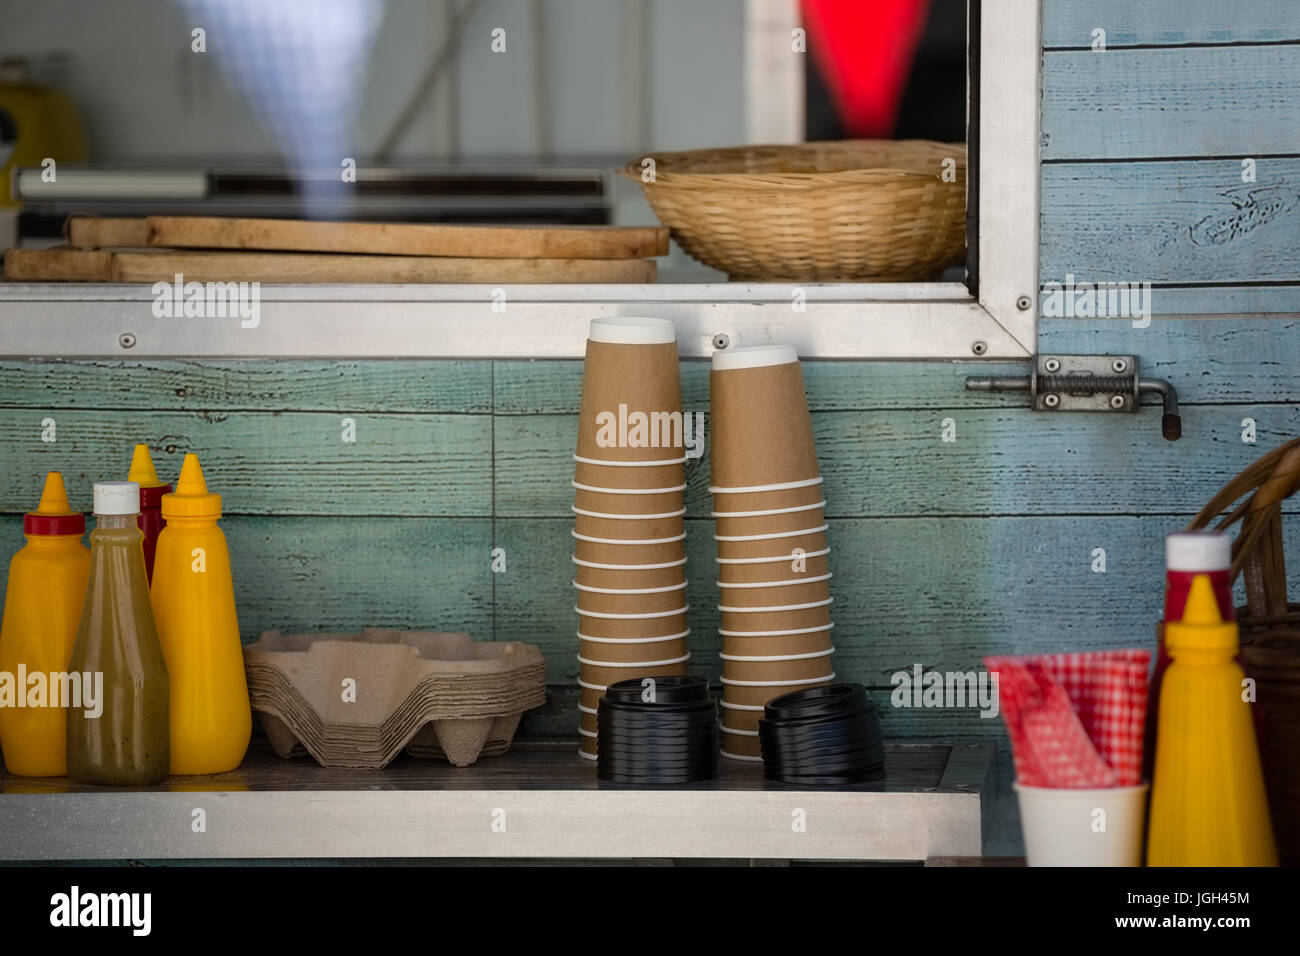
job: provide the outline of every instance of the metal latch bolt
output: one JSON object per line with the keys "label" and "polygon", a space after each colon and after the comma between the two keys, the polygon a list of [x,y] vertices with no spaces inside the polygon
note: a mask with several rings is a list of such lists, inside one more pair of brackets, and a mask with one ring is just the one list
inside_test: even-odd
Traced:
{"label": "metal latch bolt", "polygon": [[1038,355],[1035,360],[1035,372],[1029,376],[970,376],[965,381],[966,390],[1001,391],[1029,391],[1033,409],[1044,411],[1138,412],[1142,394],[1159,394],[1163,402],[1162,434],[1166,440],[1176,440],[1182,435],[1177,393],[1170,383],[1161,379],[1141,379],[1138,356]]}

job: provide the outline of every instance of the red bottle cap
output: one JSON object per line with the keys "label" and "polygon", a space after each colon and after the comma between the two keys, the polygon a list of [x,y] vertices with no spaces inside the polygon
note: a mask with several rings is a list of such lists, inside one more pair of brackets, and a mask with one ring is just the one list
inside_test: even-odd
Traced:
{"label": "red bottle cap", "polygon": [[40,501],[35,511],[26,513],[23,522],[23,534],[28,535],[70,535],[81,536],[85,530],[85,515],[71,511],[61,472],[48,472]]}

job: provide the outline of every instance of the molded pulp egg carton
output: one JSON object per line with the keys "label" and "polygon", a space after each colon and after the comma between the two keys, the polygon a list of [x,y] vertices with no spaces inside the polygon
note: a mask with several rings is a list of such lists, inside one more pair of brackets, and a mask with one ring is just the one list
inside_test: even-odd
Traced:
{"label": "molded pulp egg carton", "polygon": [[308,753],[323,766],[381,768],[404,748],[416,757],[442,757],[458,767],[472,764],[481,756],[499,755],[507,750],[524,711],[545,703],[545,662],[537,646],[519,643],[477,642],[464,633],[442,633],[366,628],[360,634],[264,632],[257,642],[244,648],[250,698],[276,753],[283,758]]}

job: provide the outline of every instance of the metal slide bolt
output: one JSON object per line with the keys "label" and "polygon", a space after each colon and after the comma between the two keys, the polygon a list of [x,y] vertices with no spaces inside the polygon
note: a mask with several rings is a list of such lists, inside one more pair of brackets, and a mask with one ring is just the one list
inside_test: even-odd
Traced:
{"label": "metal slide bolt", "polygon": [[127,332],[129,333],[123,333],[118,337],[119,345],[124,349],[129,349],[135,346],[137,340],[134,334]]}

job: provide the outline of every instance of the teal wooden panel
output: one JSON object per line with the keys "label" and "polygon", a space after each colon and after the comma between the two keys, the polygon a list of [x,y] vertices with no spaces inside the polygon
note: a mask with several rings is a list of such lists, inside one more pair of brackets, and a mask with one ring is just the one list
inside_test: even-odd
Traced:
{"label": "teal wooden panel", "polygon": [[[1300,101],[1295,96],[1294,77],[1300,73],[1300,46],[1233,46],[1217,47],[1048,52],[1043,55],[1042,90],[1042,157],[1046,160],[1191,157],[1234,157],[1300,153]],[[1094,211],[1098,215],[1123,216],[1122,204]]]}
{"label": "teal wooden panel", "polygon": [[[228,514],[457,515],[491,515],[491,417],[486,415],[348,414],[315,413],[86,411],[34,408],[0,410],[0,460],[5,478],[0,487],[0,512],[24,512],[35,505],[46,470],[63,471],[75,508],[89,509],[93,481],[125,479],[134,441],[150,444],[160,476],[174,478],[187,451],[199,454],[210,489],[221,494]],[[57,442],[43,444],[41,421],[49,416],[57,425]],[[355,421],[356,443],[342,442],[344,416]]]}
{"label": "teal wooden panel", "polygon": [[78,408],[207,411],[331,411],[345,414],[363,411],[414,412],[487,412],[491,403],[491,362],[340,361],[190,361],[68,361],[0,362],[0,407]]}
{"label": "teal wooden panel", "polygon": [[[1244,286],[1221,285],[1197,287],[1190,285],[1156,287],[1151,302],[1152,316],[1168,318],[1240,316],[1251,317],[1290,317],[1300,314],[1300,284]],[[1193,276],[1186,281],[1195,281]]]}
{"label": "teal wooden panel", "polygon": [[1138,354],[1143,375],[1171,380],[1186,404],[1300,402],[1300,320],[1225,318],[1181,321],[1156,319],[1144,328],[1134,328],[1130,321],[1096,320],[1041,319],[1039,325],[1039,348],[1041,353]]}
{"label": "teal wooden panel", "polygon": [[[1004,408],[907,411],[817,412],[812,418],[831,517],[889,517],[958,515],[1136,514],[1195,511],[1230,478],[1266,450],[1300,434],[1300,407],[1292,405],[1190,406],[1183,409],[1183,439],[1169,443],[1160,436],[1158,407],[1135,414],[1056,414],[1028,411],[1026,395],[1004,394]],[[537,416],[496,421],[496,505],[498,517],[570,517],[574,416]],[[690,517],[709,515],[708,455],[689,473],[686,500]],[[1256,420],[1256,444],[1241,443],[1243,418]],[[954,419],[956,441],[940,440],[945,418]],[[1195,396],[1195,383],[1188,383],[1189,400]]]}
{"label": "teal wooden panel", "polygon": [[[1162,606],[1165,534],[1184,528],[1192,515],[1145,516],[859,519],[832,520],[830,533],[836,674],[872,687],[890,688],[892,674],[921,665],[925,670],[976,671],[988,654],[1150,646]],[[562,519],[509,519],[497,521],[495,542],[508,553],[508,571],[496,577],[496,639],[538,643],[550,661],[549,681],[556,684],[574,683],[578,672],[569,521]],[[715,553],[711,521],[688,522],[688,601],[690,605],[691,672],[715,681],[720,674]],[[1284,531],[1290,543],[1300,543],[1300,515],[1287,516]],[[1105,572],[1095,572],[1093,550],[1105,550]],[[1292,591],[1300,584],[1300,568],[1291,563]]]}
{"label": "teal wooden panel", "polygon": [[1300,6],[1292,0],[1252,0],[1247,4],[1232,4],[1219,0],[1144,0],[1140,4],[1129,0],[1042,0],[1042,43],[1047,48],[1091,48],[1093,29],[1104,28],[1107,46],[1255,43],[1300,41]]}
{"label": "teal wooden panel", "polygon": [[[353,630],[369,625],[422,629],[464,630],[483,640],[492,637],[492,576],[490,570],[491,520],[485,519],[251,517],[232,516],[221,520],[229,545],[241,633],[245,641],[254,640],[263,630]],[[9,557],[22,545],[21,520],[11,516],[0,519],[0,595],[7,579]]]}
{"label": "teal wooden panel", "polygon": [[[1068,273],[1077,280],[1141,283],[1236,283],[1262,281],[1300,282],[1300,158],[1260,158],[1255,167],[1256,183],[1242,183],[1243,168],[1239,159],[1196,162],[1049,164],[1042,167],[1040,274],[1043,281],[1064,282]],[[1300,285],[1291,289],[1291,302],[1300,309]],[[1164,290],[1152,290],[1153,301]]]}

